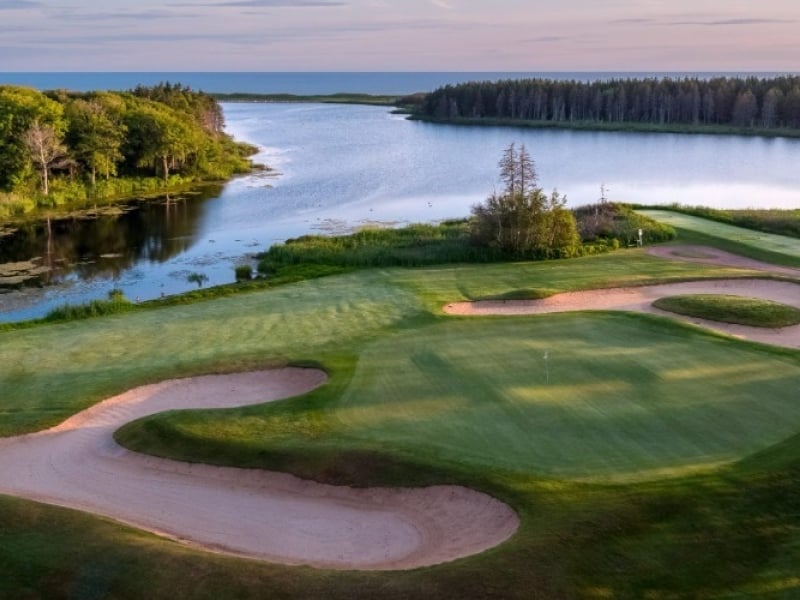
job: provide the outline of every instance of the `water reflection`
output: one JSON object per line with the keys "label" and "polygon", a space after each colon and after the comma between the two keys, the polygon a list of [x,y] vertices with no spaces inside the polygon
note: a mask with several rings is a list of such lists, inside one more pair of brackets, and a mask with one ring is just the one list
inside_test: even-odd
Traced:
{"label": "water reflection", "polygon": [[7,265],[0,273],[0,285],[7,287],[22,285],[42,285],[58,283],[68,278],[89,280],[100,277],[111,279],[119,278],[125,271],[142,262],[163,263],[188,250],[197,240],[197,233],[206,202],[220,194],[221,186],[207,186],[198,191],[163,197],[157,200],[142,201],[118,207],[72,215],[67,218],[54,217],[43,221],[22,225],[16,232],[0,239],[0,264]]}

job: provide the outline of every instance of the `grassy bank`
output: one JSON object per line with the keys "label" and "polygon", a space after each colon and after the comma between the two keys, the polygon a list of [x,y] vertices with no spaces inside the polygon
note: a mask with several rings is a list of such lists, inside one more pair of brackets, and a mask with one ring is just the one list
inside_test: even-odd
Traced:
{"label": "grassy bank", "polygon": [[758,327],[774,328],[791,326],[800,323],[800,310],[780,303],[753,298],[724,295],[701,295],[693,295],[673,296],[659,299],[652,304],[658,308],[674,313],[716,321]]}
{"label": "grassy bank", "polygon": [[598,312],[541,317],[468,319],[441,316],[441,305],[451,301],[698,278],[747,275],[745,271],[658,259],[637,249],[571,260],[362,270],[186,304],[137,308],[134,312],[0,332],[1,425],[3,435],[43,428],[106,396],[140,384],[179,375],[312,361],[330,371],[330,384],[306,396],[268,405],[226,411],[169,413],[128,426],[119,435],[124,442],[167,455],[244,466],[276,468],[324,481],[386,485],[460,483],[486,491],[510,503],[521,514],[521,529],[508,543],[482,554],[447,564],[404,572],[339,572],[273,565],[204,553],[93,516],[0,496],[0,597],[145,598],[548,598],[789,597],[800,590],[795,571],[800,557],[800,522],[796,501],[800,478],[800,418],[795,398],[800,372],[800,353],[734,341],[653,317]]}

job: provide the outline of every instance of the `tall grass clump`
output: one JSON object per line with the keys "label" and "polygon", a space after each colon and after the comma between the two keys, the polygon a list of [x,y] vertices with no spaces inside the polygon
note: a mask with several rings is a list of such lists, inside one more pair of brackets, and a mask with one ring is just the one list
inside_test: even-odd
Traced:
{"label": "tall grass clump", "polygon": [[45,316],[43,320],[48,322],[61,321],[69,321],[107,315],[118,314],[132,310],[136,305],[132,303],[126,298],[121,290],[113,289],[108,294],[108,298],[103,300],[93,300],[87,303],[76,305],[65,304],[52,310]]}
{"label": "tall grass clump", "polygon": [[307,235],[273,246],[259,257],[258,271],[270,274],[279,273],[284,269],[301,265],[326,265],[355,268],[385,267],[394,266],[413,267],[449,263],[478,262],[489,262],[503,258],[499,251],[471,245],[469,234],[469,223],[465,220],[443,222],[439,225],[425,224],[416,224],[401,228],[366,228],[350,235],[336,236]]}

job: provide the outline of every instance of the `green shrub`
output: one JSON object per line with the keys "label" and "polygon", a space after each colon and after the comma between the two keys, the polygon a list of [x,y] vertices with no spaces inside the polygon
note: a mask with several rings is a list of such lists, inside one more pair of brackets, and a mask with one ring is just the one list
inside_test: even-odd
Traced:
{"label": "green shrub", "polygon": [[235,277],[236,281],[246,281],[252,279],[252,267],[249,265],[242,264],[240,265],[236,265],[234,269],[235,273]]}

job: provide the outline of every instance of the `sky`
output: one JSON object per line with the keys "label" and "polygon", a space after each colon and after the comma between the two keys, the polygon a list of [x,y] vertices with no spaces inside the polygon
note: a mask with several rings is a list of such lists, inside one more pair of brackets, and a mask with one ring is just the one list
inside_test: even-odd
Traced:
{"label": "sky", "polygon": [[800,0],[213,0],[137,0],[0,0],[0,72],[17,71],[529,71],[663,71],[800,72]]}

